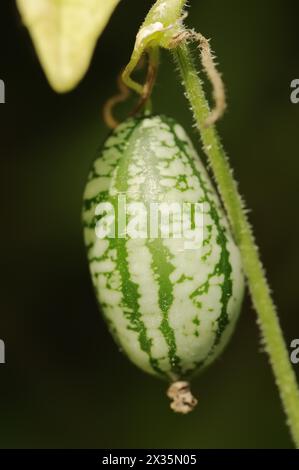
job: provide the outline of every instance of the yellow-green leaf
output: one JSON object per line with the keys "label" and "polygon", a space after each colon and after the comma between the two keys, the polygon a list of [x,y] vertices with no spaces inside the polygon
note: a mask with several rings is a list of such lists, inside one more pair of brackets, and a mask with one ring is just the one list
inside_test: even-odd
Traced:
{"label": "yellow-green leaf", "polygon": [[65,92],[74,88],[86,73],[98,38],[102,32],[115,8],[120,0],[17,0],[17,4],[23,20],[29,31],[40,61],[51,86],[58,92]]}

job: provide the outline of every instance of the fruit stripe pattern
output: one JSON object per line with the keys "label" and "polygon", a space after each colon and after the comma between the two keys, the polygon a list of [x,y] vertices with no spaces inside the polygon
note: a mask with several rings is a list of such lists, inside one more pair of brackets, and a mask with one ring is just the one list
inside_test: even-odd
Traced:
{"label": "fruit stripe pattern", "polygon": [[[243,296],[244,284],[239,251],[232,237],[219,198],[199,157],[183,128],[172,119],[164,116],[145,117],[127,119],[110,136],[92,166],[85,189],[83,214],[84,234],[92,280],[96,296],[110,330],[118,345],[133,362],[143,370],[173,382],[187,378],[202,370],[220,354],[232,333],[240,311]],[[174,223],[168,237],[162,236],[163,227],[159,227],[159,237],[146,236],[134,238],[125,234],[112,236],[98,237],[96,227],[109,222],[107,214],[99,213],[97,208],[100,203],[110,203],[119,212],[119,195],[126,197],[126,204],[141,203],[147,208],[153,203],[164,204],[201,204],[203,221],[201,243],[186,249],[186,237],[174,237],[178,224]],[[190,227],[194,226],[194,218],[190,212],[186,217]],[[133,222],[134,214],[129,212],[126,216],[126,225]]]}

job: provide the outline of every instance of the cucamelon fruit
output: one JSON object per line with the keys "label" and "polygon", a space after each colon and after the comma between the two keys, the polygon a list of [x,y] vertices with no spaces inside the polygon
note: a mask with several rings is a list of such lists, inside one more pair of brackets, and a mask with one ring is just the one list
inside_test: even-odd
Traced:
{"label": "cucamelon fruit", "polygon": [[[164,116],[145,116],[128,119],[116,128],[107,140],[92,166],[85,189],[83,213],[84,235],[92,281],[98,301],[110,330],[118,345],[135,364],[145,371],[180,385],[170,388],[170,394],[175,401],[183,394],[186,406],[172,406],[177,411],[187,412],[192,408],[185,381],[206,367],[220,354],[232,333],[240,311],[243,296],[244,284],[239,251],[232,237],[229,226],[217,194],[199,157],[182,127],[173,120]],[[151,206],[158,208],[158,218],[152,216]],[[158,230],[150,225],[152,221],[158,222]],[[179,207],[185,208],[179,213]]]}

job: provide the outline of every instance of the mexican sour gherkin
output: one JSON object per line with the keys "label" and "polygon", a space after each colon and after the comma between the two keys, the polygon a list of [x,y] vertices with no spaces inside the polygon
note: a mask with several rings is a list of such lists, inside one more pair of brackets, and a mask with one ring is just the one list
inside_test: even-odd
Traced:
{"label": "mexican sour gherkin", "polygon": [[[164,116],[144,117],[126,119],[110,136],[92,166],[85,189],[83,214],[85,239],[90,270],[96,295],[112,335],[130,360],[145,371],[180,385],[174,392],[174,401],[181,388],[185,394],[185,406],[188,400],[185,380],[211,363],[221,352],[232,334],[242,303],[244,284],[239,251],[232,237],[229,226],[217,194],[199,157],[182,127],[173,120]],[[183,412],[190,411],[188,405]]]}

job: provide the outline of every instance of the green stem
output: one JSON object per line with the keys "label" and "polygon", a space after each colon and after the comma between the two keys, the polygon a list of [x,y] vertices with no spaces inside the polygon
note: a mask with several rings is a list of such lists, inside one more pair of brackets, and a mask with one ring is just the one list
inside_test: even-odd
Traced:
{"label": "green stem", "polygon": [[244,269],[254,306],[258,315],[258,320],[266,350],[268,354],[285,411],[292,436],[297,448],[299,448],[299,393],[294,372],[291,365],[288,352],[281,329],[275,306],[273,302],[258,251],[246,213],[243,202],[238,192],[237,185],[233,177],[231,169],[218,135],[214,126],[206,127],[205,123],[209,113],[209,108],[189,47],[183,42],[173,52],[179,67],[188,100],[189,100],[202,141],[205,152],[207,156],[232,227],[233,233],[240,250]]}

